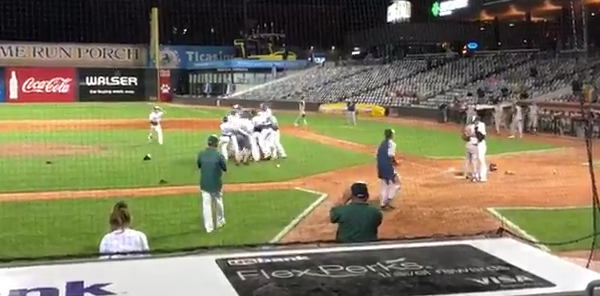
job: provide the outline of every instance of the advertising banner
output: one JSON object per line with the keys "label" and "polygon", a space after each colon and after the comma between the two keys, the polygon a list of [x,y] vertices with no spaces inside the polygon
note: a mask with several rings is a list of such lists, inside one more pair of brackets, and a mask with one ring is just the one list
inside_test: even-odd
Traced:
{"label": "advertising banner", "polygon": [[[160,61],[160,68],[177,69],[197,69],[202,63],[213,61],[221,61],[234,59],[236,55],[236,48],[232,46],[161,46],[159,59]],[[152,62],[148,54],[148,66],[153,67]]]}
{"label": "advertising banner", "polygon": [[4,72],[4,84],[6,88],[5,102],[10,103],[42,103],[71,102],[75,101],[76,84],[75,79],[75,68],[6,68]]}
{"label": "advertising banner", "polygon": [[[369,104],[356,104],[357,114],[364,114],[373,117],[385,117],[385,108],[380,106]],[[329,104],[323,104],[319,106],[319,112],[327,114],[345,114],[346,110],[346,103],[333,103]]]}
{"label": "advertising banner", "polygon": [[79,100],[83,102],[108,102],[131,101],[142,101],[146,100],[145,91],[145,69],[129,69],[125,68],[117,69],[108,69],[96,68],[94,69],[80,69],[78,76],[79,96]]}
{"label": "advertising banner", "polygon": [[171,93],[171,71],[167,69],[168,70],[160,70],[159,74],[159,78],[160,92],[159,97],[161,102],[171,102],[172,98]]}
{"label": "advertising banner", "polygon": [[53,66],[64,67],[65,65],[75,67],[101,67],[105,68],[116,67],[144,67],[146,63],[147,51],[146,47],[141,45],[102,44],[36,43],[14,43],[0,42],[0,65],[7,66],[22,66],[49,67]]}

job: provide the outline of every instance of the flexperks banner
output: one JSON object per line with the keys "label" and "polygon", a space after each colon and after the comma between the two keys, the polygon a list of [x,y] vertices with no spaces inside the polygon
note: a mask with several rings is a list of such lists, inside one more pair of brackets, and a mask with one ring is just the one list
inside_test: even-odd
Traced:
{"label": "flexperks banner", "polygon": [[[367,104],[357,104],[356,109],[358,114],[363,114],[374,117],[381,117],[385,116],[385,108],[377,105]],[[329,114],[344,114],[346,111],[346,103],[332,103],[328,104],[321,104],[319,107],[319,112]]]}
{"label": "flexperks banner", "polygon": [[506,294],[506,290],[513,290],[554,287],[553,283],[467,244],[461,245],[356,251],[345,251],[311,254],[300,254],[289,253],[284,256],[263,256],[217,259],[217,263],[239,296],[274,295],[336,295],[353,296],[376,295],[446,295],[493,292],[497,295]]}
{"label": "flexperks banner", "polygon": [[78,74],[79,96],[79,100],[83,102],[98,101],[98,102],[107,101],[141,101],[145,100],[145,81],[144,77],[145,73],[145,69],[102,69],[99,68],[95,69],[81,69]]}
{"label": "flexperks banner", "polygon": [[[161,46],[159,56],[160,68],[175,69],[198,69],[204,62],[230,60],[236,57],[236,48],[232,46]],[[149,56],[148,59],[148,67],[155,68]]]}
{"label": "flexperks banner", "polygon": [[75,102],[76,85],[75,76],[76,72],[74,68],[6,68],[4,72],[5,100],[8,103],[43,103],[66,102]]}

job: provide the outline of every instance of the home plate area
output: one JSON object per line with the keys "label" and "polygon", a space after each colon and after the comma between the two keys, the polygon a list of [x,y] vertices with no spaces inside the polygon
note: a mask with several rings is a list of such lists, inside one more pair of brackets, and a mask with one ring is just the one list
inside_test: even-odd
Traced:
{"label": "home plate area", "polygon": [[248,254],[216,259],[217,264],[239,296],[282,295],[296,296],[305,295],[383,296],[402,295],[556,295],[583,295],[586,286],[589,282],[598,278],[596,273],[572,264],[531,246],[509,238],[402,244],[293,251],[285,251]]}

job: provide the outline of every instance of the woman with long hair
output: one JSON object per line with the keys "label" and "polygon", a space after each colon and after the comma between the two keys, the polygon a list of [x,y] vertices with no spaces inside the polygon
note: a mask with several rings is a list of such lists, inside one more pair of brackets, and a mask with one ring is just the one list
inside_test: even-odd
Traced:
{"label": "woman with long hair", "polygon": [[149,249],[148,241],[146,236],[143,232],[136,230],[130,228],[132,218],[128,206],[125,202],[120,201],[115,204],[109,218],[109,222],[111,231],[102,238],[99,249],[102,259],[107,259],[137,256],[145,256]]}

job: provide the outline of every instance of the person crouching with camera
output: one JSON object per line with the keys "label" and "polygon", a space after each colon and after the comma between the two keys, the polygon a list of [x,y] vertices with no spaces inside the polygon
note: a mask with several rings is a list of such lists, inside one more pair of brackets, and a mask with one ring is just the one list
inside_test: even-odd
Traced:
{"label": "person crouching with camera", "polygon": [[356,182],[347,189],[338,203],[330,211],[330,219],[331,223],[338,224],[338,229],[336,233],[336,241],[339,243],[357,243],[378,241],[378,229],[382,222],[382,214],[379,208],[372,206],[368,203],[369,195],[367,183],[361,182]]}

